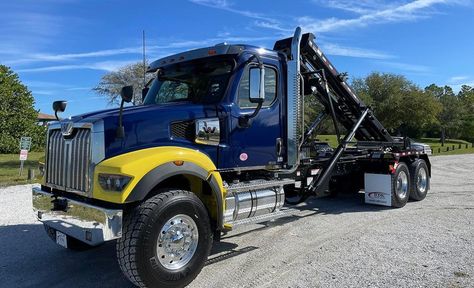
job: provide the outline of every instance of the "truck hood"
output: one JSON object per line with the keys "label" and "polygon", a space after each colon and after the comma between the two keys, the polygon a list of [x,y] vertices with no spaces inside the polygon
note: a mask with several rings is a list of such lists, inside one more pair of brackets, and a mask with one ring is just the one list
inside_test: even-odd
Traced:
{"label": "truck hood", "polygon": [[99,111],[79,115],[71,118],[72,122],[89,122],[94,123],[98,121],[103,121],[104,125],[105,159],[116,155],[140,149],[161,146],[170,146],[175,145],[183,147],[195,148],[195,143],[190,139],[179,138],[171,136],[170,124],[176,122],[189,121],[201,118],[206,118],[217,117],[215,105],[200,105],[187,102],[156,105],[148,105],[128,107],[124,108],[123,113],[123,125],[125,130],[125,134],[124,138],[115,137],[118,126],[119,112],[118,108]]}

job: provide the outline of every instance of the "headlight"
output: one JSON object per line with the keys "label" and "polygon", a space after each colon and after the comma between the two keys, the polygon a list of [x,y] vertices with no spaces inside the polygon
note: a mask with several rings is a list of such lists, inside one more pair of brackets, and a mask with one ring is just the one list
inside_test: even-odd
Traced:
{"label": "headlight", "polygon": [[124,189],[130,181],[131,177],[123,175],[107,174],[105,174],[99,173],[98,177],[99,183],[102,189],[110,191],[116,191],[120,192],[124,190]]}

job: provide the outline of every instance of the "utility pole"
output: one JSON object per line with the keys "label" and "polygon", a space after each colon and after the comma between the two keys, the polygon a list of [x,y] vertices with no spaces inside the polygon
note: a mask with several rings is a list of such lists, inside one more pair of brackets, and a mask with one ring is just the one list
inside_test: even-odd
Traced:
{"label": "utility pole", "polygon": [[145,30],[143,30],[142,41],[143,39],[143,88],[145,88],[146,82],[146,61],[145,39]]}

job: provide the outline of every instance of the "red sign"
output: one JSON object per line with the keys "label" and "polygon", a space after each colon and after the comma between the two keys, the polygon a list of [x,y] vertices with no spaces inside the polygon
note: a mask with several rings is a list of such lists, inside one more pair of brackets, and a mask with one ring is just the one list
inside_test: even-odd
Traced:
{"label": "red sign", "polygon": [[28,150],[24,149],[23,148],[20,152],[20,156],[19,160],[23,161],[27,160],[28,154]]}

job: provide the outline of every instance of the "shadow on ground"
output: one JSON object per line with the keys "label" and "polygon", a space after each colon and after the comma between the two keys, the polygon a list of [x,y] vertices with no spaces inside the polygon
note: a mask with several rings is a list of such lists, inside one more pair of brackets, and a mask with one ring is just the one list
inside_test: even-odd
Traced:
{"label": "shadow on ground", "polygon": [[[77,252],[61,248],[48,238],[41,224],[0,226],[0,287],[126,287],[134,287],[122,274],[116,260],[115,249],[115,242],[110,242],[87,251]],[[223,241],[214,245],[206,265],[209,265],[258,249],[254,246],[239,248],[236,244]]]}
{"label": "shadow on ground", "polygon": [[94,249],[82,252],[76,252],[64,249],[52,242],[46,234],[41,224],[26,225],[0,226],[0,280],[0,287],[133,287],[122,274],[115,259],[115,243],[108,243]]}
{"label": "shadow on ground", "polygon": [[[48,238],[41,224],[33,224],[29,225],[22,225],[0,226],[0,287],[133,287],[122,274],[116,261],[115,250],[115,242],[110,242],[91,250],[80,252],[69,251],[58,246]],[[385,207],[367,205],[363,203],[363,194],[344,195],[334,199],[320,198],[311,198],[304,204],[299,205],[296,209],[310,212],[303,216],[289,216],[267,223],[245,232],[235,232],[224,237],[222,242],[215,243],[205,265],[209,265],[256,250],[256,246],[240,247],[232,242],[229,238],[238,237],[251,232],[255,233],[273,226],[284,225],[305,217],[313,216],[319,214],[335,214],[387,210]]]}

